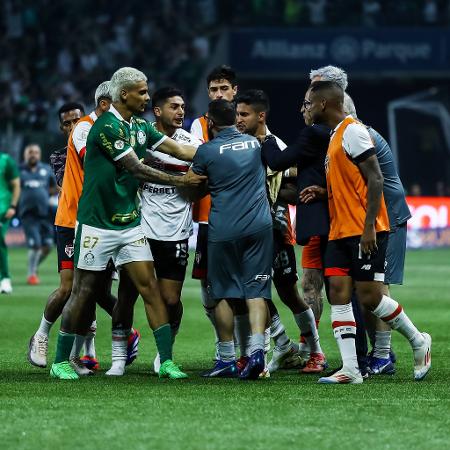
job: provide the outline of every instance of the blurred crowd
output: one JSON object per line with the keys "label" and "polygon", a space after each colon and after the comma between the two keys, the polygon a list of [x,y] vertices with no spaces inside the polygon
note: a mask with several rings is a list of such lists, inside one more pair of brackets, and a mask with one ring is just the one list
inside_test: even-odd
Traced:
{"label": "blurred crowd", "polygon": [[242,0],[238,2],[223,0],[157,0],[120,2],[116,0],[79,1],[75,2],[44,0],[2,0],[0,8],[0,89],[3,94],[0,98],[0,128],[12,123],[15,128],[39,130],[55,127],[54,113],[63,102],[91,98],[95,87],[101,79],[107,79],[118,66],[136,66],[152,76],[151,82],[157,85],[169,83],[182,86],[188,98],[193,92],[210,55],[213,37],[225,26],[364,26],[441,25],[449,23],[450,0]]}

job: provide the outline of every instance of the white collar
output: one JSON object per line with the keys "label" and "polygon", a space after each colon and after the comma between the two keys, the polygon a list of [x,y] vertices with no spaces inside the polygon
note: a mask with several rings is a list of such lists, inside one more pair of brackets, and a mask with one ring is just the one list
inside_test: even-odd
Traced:
{"label": "white collar", "polygon": [[89,115],[89,116],[94,122],[96,121],[98,117],[96,113],[94,112],[96,111],[92,111]]}

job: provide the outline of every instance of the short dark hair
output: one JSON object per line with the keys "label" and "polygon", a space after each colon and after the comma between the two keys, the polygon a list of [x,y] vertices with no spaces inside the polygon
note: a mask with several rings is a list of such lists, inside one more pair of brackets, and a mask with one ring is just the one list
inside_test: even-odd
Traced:
{"label": "short dark hair", "polygon": [[236,104],[243,103],[247,105],[251,106],[258,112],[264,112],[268,113],[270,109],[270,104],[269,99],[267,95],[264,91],[256,89],[249,89],[238,95],[236,100]]}
{"label": "short dark hair", "polygon": [[158,107],[165,103],[167,99],[176,96],[180,96],[184,101],[184,96],[181,90],[177,88],[173,87],[164,87],[155,91],[152,97],[152,108]]}
{"label": "short dark hair", "polygon": [[209,102],[208,113],[208,117],[214,122],[216,126],[220,127],[233,126],[236,122],[236,108],[234,102],[230,102],[224,99],[217,99]]}
{"label": "short dark hair", "polygon": [[221,65],[216,67],[208,74],[207,79],[208,88],[212,80],[213,81],[224,79],[230,82],[233,88],[237,84],[236,75],[235,71],[228,65]]}
{"label": "short dark hair", "polygon": [[67,102],[69,103],[65,103],[59,108],[58,113],[58,117],[61,123],[61,115],[66,112],[73,110],[79,109],[84,116],[85,112],[84,107],[80,103],[74,102]]}
{"label": "short dark hair", "polygon": [[342,88],[339,84],[334,81],[316,81],[312,83],[311,84],[309,90],[315,93],[323,91],[331,91],[337,94],[341,94],[343,99],[344,93],[344,92]]}

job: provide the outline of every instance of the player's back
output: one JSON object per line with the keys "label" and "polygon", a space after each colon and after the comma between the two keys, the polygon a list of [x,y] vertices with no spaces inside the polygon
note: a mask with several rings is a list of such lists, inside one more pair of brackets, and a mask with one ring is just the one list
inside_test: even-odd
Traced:
{"label": "player's back", "polygon": [[385,139],[377,131],[370,127],[368,127],[369,134],[374,142],[374,146],[376,154],[384,180],[383,187],[383,191],[388,212],[391,227],[406,222],[411,216],[409,209],[407,205],[403,186],[398,174],[395,164],[391,148]]}
{"label": "player's back", "polygon": [[194,161],[193,171],[207,174],[209,187],[211,193],[212,205],[209,221],[209,241],[223,241],[245,236],[272,226],[272,221],[265,186],[266,173],[261,158],[261,150],[258,142],[254,137],[240,134],[235,127],[229,127],[220,132],[218,136],[208,143],[200,146]]}

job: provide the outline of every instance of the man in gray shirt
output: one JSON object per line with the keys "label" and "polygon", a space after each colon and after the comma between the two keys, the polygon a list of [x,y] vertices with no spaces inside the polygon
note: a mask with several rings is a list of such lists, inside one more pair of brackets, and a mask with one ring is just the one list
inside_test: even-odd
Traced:
{"label": "man in gray shirt", "polygon": [[19,213],[26,237],[27,243],[29,249],[28,256],[28,274],[27,283],[31,285],[39,284],[39,279],[37,275],[37,270],[38,266],[49,253],[53,242],[53,226],[49,219],[50,195],[56,194],[56,182],[52,172],[50,166],[41,162],[41,150],[38,144],[28,144],[24,151],[24,162],[20,167],[21,192],[22,192],[19,204]]}
{"label": "man in gray shirt", "polygon": [[232,305],[233,299],[243,299],[247,302],[251,327],[250,350],[250,361],[238,376],[243,379],[256,379],[264,368],[264,334],[267,318],[267,309],[265,300],[271,298],[271,272],[273,253],[272,220],[265,185],[266,172],[261,159],[261,151],[258,141],[254,137],[240,133],[235,127],[236,113],[234,103],[221,99],[210,102],[207,117],[208,127],[215,139],[199,147],[193,161],[192,169],[195,173],[207,175],[212,204],[209,219],[208,248],[208,287],[210,296],[217,302],[215,309],[219,338],[219,359],[213,369],[204,374],[210,377],[234,377],[238,375],[233,338],[233,316]]}

